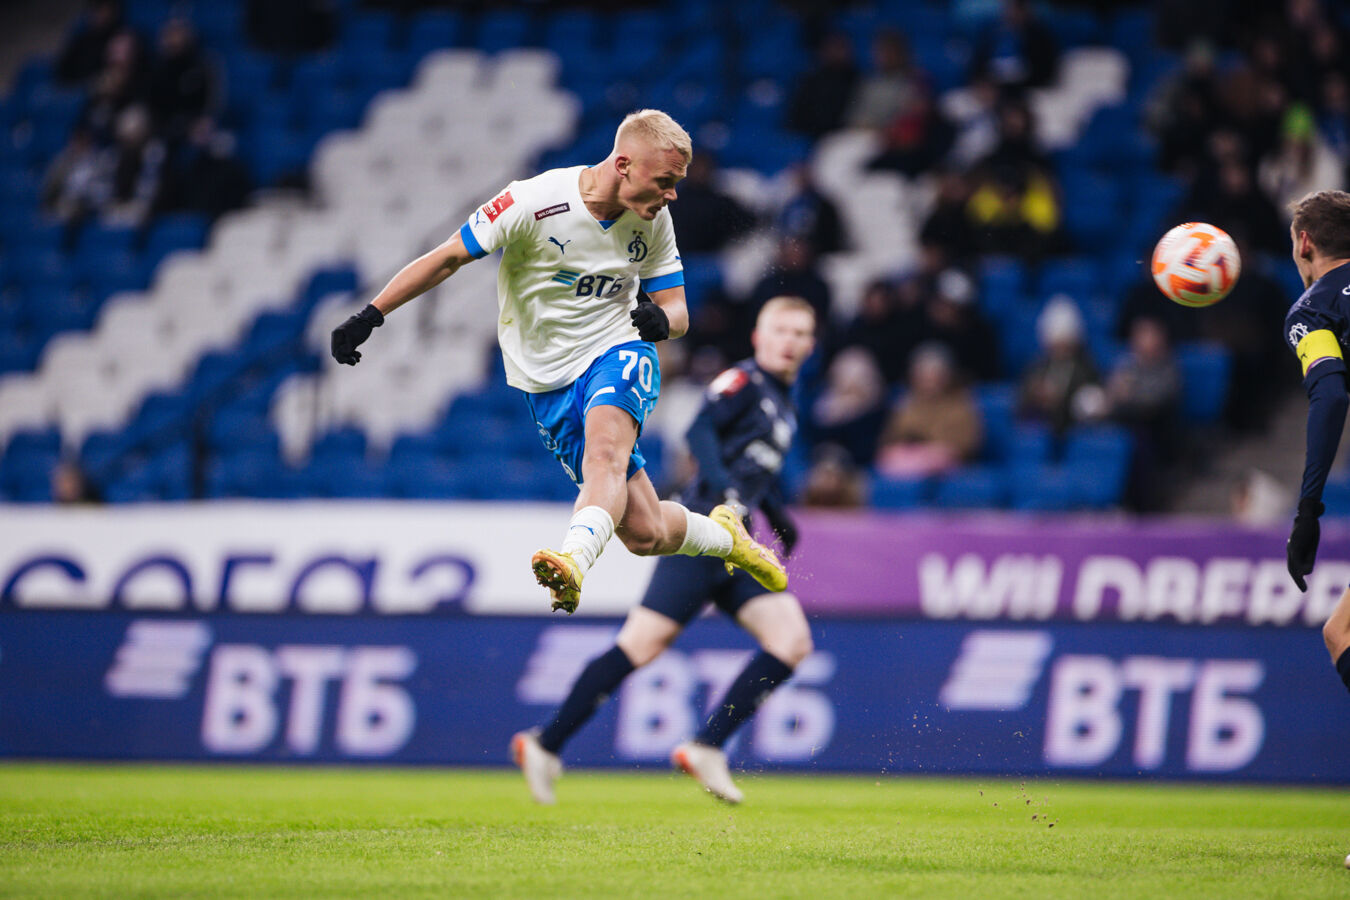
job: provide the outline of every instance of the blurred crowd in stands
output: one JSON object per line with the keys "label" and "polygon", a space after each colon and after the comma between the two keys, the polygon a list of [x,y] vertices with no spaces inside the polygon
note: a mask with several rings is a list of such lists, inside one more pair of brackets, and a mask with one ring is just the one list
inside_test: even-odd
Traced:
{"label": "blurred crowd in stands", "polygon": [[199,212],[214,216],[243,203],[251,187],[247,171],[236,155],[234,136],[217,125],[223,88],[217,67],[202,46],[192,25],[186,18],[169,18],[154,36],[141,33],[126,23],[119,0],[92,0],[81,26],[70,35],[56,62],[56,75],[63,86],[85,88],[88,97],[68,142],[48,169],[43,190],[44,205],[60,220],[75,226],[93,218],[112,225],[144,226],[152,215],[165,212]]}
{"label": "blurred crowd in stands", "polygon": [[[741,356],[755,307],[774,293],[794,293],[810,299],[824,322],[818,394],[804,414],[823,482],[844,484],[869,469],[886,477],[927,477],[977,459],[981,442],[980,412],[969,386],[1015,378],[1021,419],[1043,422],[1059,437],[1075,424],[1110,421],[1128,427],[1135,437],[1135,466],[1125,503],[1136,510],[1157,510],[1166,500],[1166,473],[1180,454],[1182,381],[1173,349],[1178,342],[1213,341],[1232,352],[1233,371],[1224,424],[1237,431],[1259,431],[1298,375],[1278,336],[1291,297],[1265,265],[1285,265],[1289,251],[1287,204],[1310,190],[1343,187],[1350,158],[1350,63],[1344,29],[1320,0],[1267,4],[1258,11],[1235,3],[1159,4],[1157,42],[1184,57],[1184,65],[1147,98],[1146,124],[1156,141],[1156,168],[1180,180],[1186,190],[1166,221],[1210,221],[1230,231],[1244,256],[1244,272],[1233,294],[1216,308],[1193,310],[1164,302],[1142,266],[1133,282],[1107,288],[1120,297],[1113,331],[1122,351],[1104,360],[1089,349],[1079,296],[1051,297],[1036,321],[1039,352],[1026,368],[1011,370],[1001,362],[993,325],[979,304],[982,260],[1011,256],[1031,265],[1074,251],[1075,240],[1064,226],[1064,207],[1077,201],[1062,187],[1060,164],[1040,145],[1029,92],[1056,82],[1061,54],[1051,30],[1028,0],[1005,0],[1002,13],[984,29],[974,47],[966,86],[944,103],[900,30],[880,30],[872,40],[870,59],[858,59],[850,36],[823,26],[816,34],[813,64],[795,83],[786,106],[786,127],[815,141],[843,127],[873,130],[884,148],[867,167],[932,181],[935,201],[921,228],[918,268],[869,285],[853,319],[836,319],[819,257],[849,246],[837,208],[812,183],[805,167],[795,172],[796,191],[771,224],[781,241],[776,264],[746,298],[726,298],[704,311],[691,344],[715,348],[719,362]],[[698,160],[673,209],[683,250],[720,250],[755,225],[752,216],[718,188],[714,165],[705,155]],[[864,502],[857,485],[838,491],[837,503]],[[807,495],[831,503],[813,471]]]}
{"label": "blurred crowd in stands", "polygon": [[[855,312],[840,314],[821,261],[855,245],[839,208],[803,163],[778,176],[791,185],[773,212],[748,209],[727,186],[715,153],[699,147],[672,213],[688,268],[766,230],[778,247],[772,263],[749,291],[732,295],[715,283],[698,298],[694,328],[679,348],[663,348],[669,401],[747,354],[755,311],[769,296],[802,295],[820,312],[821,350],[805,372],[802,417],[812,467],[800,481],[806,502],[843,506],[867,503],[867,478],[930,479],[980,459],[991,433],[978,392],[983,384],[1016,384],[1013,400],[1019,422],[1040,423],[1055,442],[1083,424],[1114,423],[1133,435],[1133,467],[1124,504],[1139,511],[1166,505],[1166,472],[1184,458],[1183,380],[1175,349],[1189,342],[1213,341],[1232,354],[1224,426],[1257,433],[1298,374],[1278,339],[1291,288],[1275,267],[1288,264],[1287,203],[1309,190],[1344,186],[1350,157],[1350,58],[1345,23],[1328,0],[1087,3],[1086,10],[1152,8],[1152,41],[1179,60],[1135,110],[1151,136],[1149,172],[1181,187],[1161,223],[1203,219],[1229,230],[1243,254],[1244,271],[1233,294],[1216,308],[1192,311],[1163,301],[1140,264],[1149,246],[1123,246],[1128,273],[1100,264],[1094,289],[1111,296],[1110,346],[1104,352],[1087,298],[1071,290],[1035,297],[1034,347],[1013,361],[988,301],[990,271],[1009,259],[1033,281],[1040,267],[1084,251],[1070,219],[1076,205],[1097,202],[1080,193],[1073,153],[1049,151],[1039,138],[1034,92],[1057,84],[1065,55],[1050,20],[1056,8],[1023,0],[1003,0],[973,36],[961,85],[940,90],[903,29],[877,27],[867,47],[837,25],[839,12],[868,4],[783,0],[779,13],[798,16],[810,61],[787,87],[780,128],[815,143],[844,128],[869,131],[880,147],[866,169],[901,176],[933,198],[919,222],[917,264],[866,285]],[[92,0],[55,61],[60,83],[85,89],[87,98],[67,143],[46,170],[43,206],[74,231],[88,222],[141,227],[163,212],[190,211],[213,217],[245,202],[254,184],[229,125],[226,78],[188,18],[169,17],[153,34],[129,26],[119,0]],[[252,47],[287,58],[326,47],[342,24],[324,0],[247,0],[244,23]],[[494,4],[387,0],[356,4],[402,13],[447,6],[476,15]],[[635,4],[575,3],[604,11]]]}

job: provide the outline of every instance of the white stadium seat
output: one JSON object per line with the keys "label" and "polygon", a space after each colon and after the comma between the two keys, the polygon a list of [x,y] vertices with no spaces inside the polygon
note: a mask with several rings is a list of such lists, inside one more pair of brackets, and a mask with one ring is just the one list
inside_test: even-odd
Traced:
{"label": "white stadium seat", "polygon": [[373,99],[360,129],[323,138],[310,166],[315,206],[278,195],[220,217],[203,251],[176,251],[159,264],[150,290],[111,297],[92,333],[59,334],[49,343],[37,372],[0,379],[0,449],[15,430],[56,423],[71,448],[93,430],[124,425],[149,391],[180,387],[204,351],[233,347],[260,312],[289,306],[314,269],[350,261],[367,287],[357,298],[340,294],[316,304],[306,329],[306,344],[326,358],[319,374],[288,378],[275,395],[272,412],[288,457],[303,458],[313,436],[345,421],[365,428],[373,445],[386,445],[399,431],[427,427],[456,393],[482,382],[496,323],[495,264],[469,266],[447,285],[388,324],[379,336],[381,345],[355,369],[327,363],[328,334],[337,322],[359,309],[372,291],[410,259],[450,237],[473,209],[513,179],[530,175],[538,152],[568,140],[581,113],[577,98],[555,87],[560,64],[550,52],[535,50],[508,51],[491,60],[475,50],[443,50],[425,57],[410,89],[387,91]]}

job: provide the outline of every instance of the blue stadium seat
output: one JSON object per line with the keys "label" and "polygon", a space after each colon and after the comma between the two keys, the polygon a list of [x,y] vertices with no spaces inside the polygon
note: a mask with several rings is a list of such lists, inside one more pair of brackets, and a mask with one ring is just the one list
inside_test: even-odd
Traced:
{"label": "blue stadium seat", "polygon": [[192,495],[192,477],[193,459],[190,446],[185,442],[179,442],[165,448],[153,456],[131,466],[128,471],[103,486],[102,491],[103,498],[110,503],[130,503],[154,501],[179,501],[187,499]]}
{"label": "blue stadium seat", "polygon": [[723,275],[716,254],[686,254],[682,260],[684,271],[686,297],[691,313],[703,308],[721,294],[722,290]]}
{"label": "blue stadium seat", "polygon": [[326,267],[319,269],[312,274],[302,294],[302,303],[305,308],[310,308],[315,303],[331,294],[355,291],[360,285],[359,274],[352,265]]}
{"label": "blue stadium seat", "polygon": [[149,267],[140,255],[130,250],[108,249],[77,253],[74,258],[78,281],[99,301],[115,293],[126,291],[142,290],[148,285],[151,272]]}
{"label": "blue stadium seat", "polygon": [[1079,482],[1070,470],[1063,466],[1051,464],[1015,464],[1008,467],[1007,474],[1010,491],[1010,505],[1013,509],[1028,511],[1062,511],[1075,508],[1079,502]]}
{"label": "blue stadium seat", "polygon": [[509,9],[497,9],[483,15],[480,21],[476,41],[477,47],[484,52],[493,53],[529,45],[533,42],[534,38],[530,15],[524,11]]}
{"label": "blue stadium seat", "polygon": [[1063,207],[1064,225],[1067,233],[1078,249],[1089,252],[1111,248],[1125,210],[1120,184],[1112,179],[1080,171],[1061,175],[1064,198],[1069,198]]}
{"label": "blue stadium seat", "polygon": [[172,251],[183,249],[197,249],[204,245],[210,225],[208,218],[202,214],[178,213],[157,218],[151,226],[146,239],[145,250],[146,258],[156,263]]}
{"label": "blue stadium seat", "polygon": [[358,428],[344,427],[324,433],[314,443],[311,449],[311,460],[332,459],[347,463],[361,463],[366,459],[367,451],[366,434]]}
{"label": "blue stadium seat", "polygon": [[472,486],[477,480],[476,474],[461,464],[449,462],[437,455],[404,453],[395,458],[392,454],[387,465],[386,489],[395,497],[414,499],[437,499],[442,500],[465,499],[470,497]]}
{"label": "blue stadium seat", "polygon": [[979,279],[981,290],[981,306],[990,315],[997,319],[1007,312],[1019,306],[1028,288],[1028,281],[1025,266],[1018,258],[1003,256],[989,256],[981,260]]}
{"label": "blue stadium seat", "polygon": [[987,460],[1003,460],[1007,458],[1012,441],[1017,400],[1017,385],[1012,382],[995,382],[977,385],[974,391],[976,403],[979,408],[984,428],[984,439],[981,451],[982,457]]}
{"label": "blue stadium seat", "polygon": [[60,460],[60,435],[53,430],[19,431],[10,440],[0,460],[0,495],[17,502],[48,502],[51,497],[51,473]]}
{"label": "blue stadium seat", "polygon": [[136,445],[156,450],[183,438],[191,424],[196,411],[187,397],[177,393],[151,393],[143,400],[135,417],[127,429],[128,438]]}
{"label": "blue stadium seat", "polygon": [[132,450],[128,432],[120,431],[96,431],[90,434],[84,439],[79,452],[79,463],[86,475],[97,482],[103,482],[123,457]]}
{"label": "blue stadium seat", "polygon": [[1054,454],[1055,444],[1053,436],[1048,428],[1040,424],[1023,422],[1013,424],[1007,435],[1002,455],[998,458],[1013,464],[1035,464],[1049,462]]}
{"label": "blue stadium seat", "polygon": [[362,460],[355,460],[346,456],[331,455],[313,458],[300,475],[308,493],[322,497],[360,499],[380,497],[386,493],[387,483],[385,470],[381,467],[371,465]]}
{"label": "blue stadium seat", "polygon": [[367,52],[373,49],[387,51],[393,47],[395,34],[398,25],[396,16],[392,13],[372,10],[362,10],[359,14],[346,17],[341,25],[340,42],[342,50],[346,52]]}
{"label": "blue stadium seat", "polygon": [[276,453],[266,450],[245,449],[223,456],[214,457],[207,462],[205,483],[206,497],[213,498],[249,497],[270,498],[285,498],[301,496],[306,492],[303,480],[285,467]]}
{"label": "blue stadium seat", "polygon": [[1002,468],[986,465],[973,465],[959,468],[945,474],[938,480],[933,504],[945,508],[995,508],[1003,505],[1007,493],[1006,474]]}
{"label": "blue stadium seat", "polygon": [[1182,411],[1186,425],[1209,424],[1218,420],[1226,406],[1231,368],[1231,353],[1225,348],[1215,345],[1193,343],[1177,345],[1176,354],[1182,378]]}
{"label": "blue stadium seat", "polygon": [[208,402],[223,398],[228,388],[233,387],[242,376],[247,367],[247,362],[237,354],[226,351],[214,351],[206,354],[201,357],[185,390],[194,404],[200,406]]}
{"label": "blue stadium seat", "polygon": [[872,506],[882,509],[911,509],[924,505],[933,491],[929,480],[920,478],[912,479],[889,478],[878,476],[871,481],[870,502]]}
{"label": "blue stadium seat", "polygon": [[1078,483],[1078,494],[1087,505],[1096,508],[1105,508],[1119,504],[1124,495],[1133,453],[1133,438],[1126,429],[1113,425],[1076,426],[1065,438],[1064,461],[1072,476]]}
{"label": "blue stadium seat", "polygon": [[246,449],[274,449],[279,447],[279,439],[266,416],[259,411],[234,407],[224,407],[214,415],[207,427],[206,437],[209,448],[217,454],[226,454]]}
{"label": "blue stadium seat", "polygon": [[90,223],[81,230],[77,239],[76,250],[78,254],[119,253],[133,253],[137,239],[137,231],[130,227]]}
{"label": "blue stadium seat", "polygon": [[1085,256],[1070,256],[1047,260],[1042,266],[1037,282],[1036,299],[1043,300],[1057,293],[1065,293],[1082,303],[1099,294],[1103,288],[1103,280],[1100,268],[1092,258]]}
{"label": "blue stadium seat", "polygon": [[463,16],[455,12],[438,10],[417,15],[412,21],[409,30],[407,44],[408,53],[418,59],[435,50],[459,46],[465,38],[465,22]]}

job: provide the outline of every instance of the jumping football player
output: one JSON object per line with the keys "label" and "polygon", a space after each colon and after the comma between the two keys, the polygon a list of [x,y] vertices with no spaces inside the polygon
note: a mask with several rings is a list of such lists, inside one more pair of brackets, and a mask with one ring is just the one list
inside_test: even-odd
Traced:
{"label": "jumping football player", "polygon": [[[1286,337],[1301,363],[1309,401],[1306,459],[1297,512],[1287,544],[1287,568],[1300,591],[1307,591],[1305,576],[1312,572],[1320,538],[1319,516],[1325,511],[1321,498],[1327,476],[1336,453],[1350,402],[1347,392],[1345,348],[1350,345],[1350,192],[1322,191],[1306,195],[1294,204],[1291,228],[1293,258],[1307,290],[1291,307],[1286,320]],[[1346,686],[1350,689],[1350,588],[1346,590],[1324,625],[1323,634],[1328,652]]]}
{"label": "jumping football player", "polygon": [[[717,797],[738,804],[743,795],[731,779],[723,744],[813,649],[809,627],[798,600],[790,593],[769,593],[743,574],[729,571],[715,560],[671,558],[659,560],[641,604],[630,612],[616,639],[615,646],[589,663],[546,728],[515,734],[510,747],[534,798],[541,803],[554,803],[553,783],[563,769],[558,755],[564,744],[633,671],[657,658],[710,600],[752,634],[762,647],[733,682],[698,735],[674,748],[671,760]],[[800,368],[814,348],[815,315],[808,301],[792,296],[768,300],[759,314],[753,336],[754,356],[721,374],[710,386],[700,412],[688,431],[688,445],[698,464],[698,476],[684,496],[692,508],[712,509],[734,504],[762,509],[789,554],[796,540],[796,530],[778,498],[778,473],[797,428],[790,390]]]}
{"label": "jumping football player", "polygon": [[583,578],[614,533],[635,555],[712,555],[748,572],[769,591],[784,591],[788,576],[774,553],[752,539],[731,507],[720,506],[703,515],[657,498],[636,440],[659,395],[660,376],[654,342],[684,335],[688,325],[682,268],[668,209],[693,153],[688,133],[662,111],[644,110],[628,115],[618,127],[612,153],[599,165],[557,169],[514,183],[479,208],[450,240],[404,267],[366,307],[333,331],[331,350],[337,362],[354,366],[362,356],[356,349],[392,311],[443,282],[464,265],[501,248],[504,252],[498,272],[498,333],[508,383],[523,391],[542,439],[580,489],[560,550],[540,549],[531,560],[536,579],[552,593],[554,610],[576,611]]}

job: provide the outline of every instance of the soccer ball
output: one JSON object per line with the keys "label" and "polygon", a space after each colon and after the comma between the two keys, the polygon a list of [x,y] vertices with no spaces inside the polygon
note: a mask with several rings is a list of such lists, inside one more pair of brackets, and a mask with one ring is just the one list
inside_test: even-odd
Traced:
{"label": "soccer ball", "polygon": [[1240,256],[1234,241],[1225,231],[1210,224],[1190,222],[1173,227],[1158,241],[1152,256],[1152,275],[1157,286],[1168,299],[1187,307],[1205,307],[1221,301],[1236,284],[1241,268]]}

